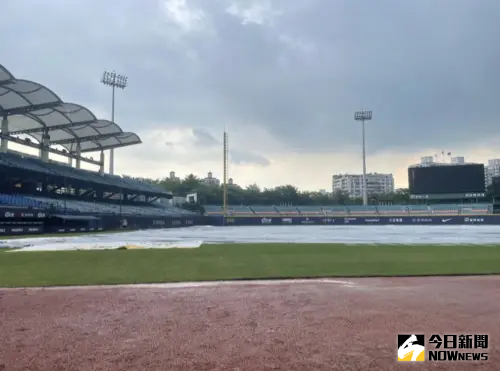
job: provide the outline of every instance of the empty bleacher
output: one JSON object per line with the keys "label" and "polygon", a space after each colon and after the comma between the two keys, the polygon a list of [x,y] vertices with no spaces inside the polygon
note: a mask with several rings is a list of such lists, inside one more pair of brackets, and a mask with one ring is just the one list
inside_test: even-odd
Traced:
{"label": "empty bleacher", "polygon": [[384,216],[384,215],[395,216],[404,215],[408,215],[409,213],[408,207],[404,205],[378,205],[377,208],[378,214]]}
{"label": "empty bleacher", "polygon": [[430,210],[432,214],[439,215],[456,215],[460,213],[460,207],[459,205],[449,204],[435,204],[430,207]]}
{"label": "empty bleacher", "polygon": [[275,208],[278,212],[280,215],[289,216],[298,216],[300,213],[298,208],[297,207],[289,206],[276,206]]}
{"label": "empty bleacher", "polygon": [[224,215],[224,211],[222,207],[217,205],[206,205],[205,208],[205,213],[208,215],[214,215],[212,216],[220,215]]}
{"label": "empty bleacher", "polygon": [[18,195],[10,194],[0,194],[0,204],[5,205],[20,207],[24,207],[44,209],[48,208],[50,206],[42,201],[37,200]]}
{"label": "empty bleacher", "polygon": [[409,214],[414,215],[426,215],[430,214],[432,209],[430,206],[426,205],[408,205],[408,208]]}
{"label": "empty bleacher", "polygon": [[250,206],[250,208],[256,215],[263,216],[279,216],[278,210],[273,206]]}
{"label": "empty bleacher", "polygon": [[0,164],[8,167],[17,168],[34,172],[41,174],[60,176],[66,178],[70,184],[71,179],[108,186],[112,186],[132,190],[144,192],[167,193],[164,189],[156,185],[129,178],[106,174],[99,174],[98,172],[74,168],[68,165],[56,161],[45,162],[38,158],[32,156],[13,153],[0,153]]}
{"label": "empty bleacher", "polygon": [[302,216],[325,216],[325,212],[324,212],[322,207],[320,206],[298,206],[297,208]]}
{"label": "empty bleacher", "polygon": [[491,204],[483,203],[477,203],[479,204],[463,205],[461,206],[460,213],[466,215],[488,214],[492,212],[492,206]]}
{"label": "empty bleacher", "polygon": [[191,215],[194,213],[174,207],[166,206],[125,205],[97,202],[93,202],[68,199],[59,199],[37,196],[30,196],[6,194],[0,194],[0,204],[24,207],[29,207],[59,212],[82,213],[111,214],[153,216],[172,216]]}
{"label": "empty bleacher", "polygon": [[[44,176],[63,178],[67,188],[76,183],[99,186],[105,189],[119,189],[125,193],[136,194],[150,194],[156,197],[168,196],[169,192],[159,186],[131,178],[99,173],[94,171],[78,169],[62,163],[53,161],[44,162],[40,158],[13,152],[0,153],[0,165],[5,173],[22,169],[22,174],[31,174],[34,180],[44,179]],[[24,207],[49,210],[56,212],[134,215],[149,216],[171,216],[194,215],[194,213],[166,204],[155,204],[123,202],[121,204],[115,199],[105,200],[101,198],[94,201],[79,200],[75,197],[54,194],[53,198],[46,193],[30,191],[27,195],[25,191],[20,194],[6,193],[0,194],[0,204],[18,207]]]}
{"label": "empty bleacher", "polygon": [[[492,212],[492,205],[485,203],[480,203],[476,204],[466,204],[462,205],[448,204],[422,205],[389,205],[367,206],[360,205],[332,206],[298,206],[294,207],[256,206],[228,206],[228,212],[230,215],[251,216],[335,216],[339,217],[354,216],[370,216],[374,215],[387,216],[422,215],[461,215],[487,214]],[[205,208],[208,215],[224,215],[222,207],[218,206],[206,206]]]}
{"label": "empty bleacher", "polygon": [[377,212],[377,207],[375,206],[352,205],[351,205],[349,206],[348,207],[348,212],[352,215],[375,215],[379,212]]}
{"label": "empty bleacher", "polygon": [[346,206],[330,206],[326,207],[323,207],[323,210],[326,216],[345,216],[349,214],[348,210]]}
{"label": "empty bleacher", "polygon": [[242,205],[238,206],[232,206],[228,209],[228,213],[231,215],[248,216],[253,216],[254,214],[252,210],[247,206]]}

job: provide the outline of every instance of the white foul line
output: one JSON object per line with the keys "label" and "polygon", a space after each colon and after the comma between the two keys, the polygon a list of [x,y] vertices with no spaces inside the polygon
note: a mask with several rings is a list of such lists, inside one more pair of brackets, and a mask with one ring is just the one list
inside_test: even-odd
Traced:
{"label": "white foul line", "polygon": [[[211,281],[189,282],[167,283],[137,284],[100,285],[78,286],[35,287],[21,288],[16,289],[35,290],[53,290],[92,289],[134,288],[144,288],[149,289],[154,288],[175,289],[198,288],[205,288],[227,286],[267,286],[289,284],[319,283],[340,285],[346,287],[354,287],[355,283],[351,281],[329,279],[325,278],[323,279],[290,279],[268,280],[249,280],[227,281]],[[17,290],[15,289],[6,289],[0,288],[0,290]]]}

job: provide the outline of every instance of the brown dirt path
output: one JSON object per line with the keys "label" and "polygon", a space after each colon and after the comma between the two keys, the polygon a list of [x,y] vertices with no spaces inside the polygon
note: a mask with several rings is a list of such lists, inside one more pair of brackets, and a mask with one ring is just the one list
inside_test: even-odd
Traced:
{"label": "brown dirt path", "polygon": [[[276,283],[271,285],[231,284],[220,286],[187,288],[137,287],[118,288],[24,289],[0,290],[0,371],[57,370],[130,371],[156,370],[181,371],[207,370],[242,371],[280,370],[293,371],[322,370],[470,370],[498,370],[500,361],[500,277],[452,277],[446,278],[413,278],[349,279],[354,285],[335,283]],[[489,361],[481,363],[476,362],[440,363],[397,363],[397,333],[432,333],[484,333],[490,335]]]}

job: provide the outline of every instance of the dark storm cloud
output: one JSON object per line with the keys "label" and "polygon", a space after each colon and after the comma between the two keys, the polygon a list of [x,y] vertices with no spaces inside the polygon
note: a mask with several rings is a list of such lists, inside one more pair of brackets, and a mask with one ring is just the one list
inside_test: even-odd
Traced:
{"label": "dark storm cloud", "polygon": [[194,135],[195,140],[194,144],[198,146],[204,146],[202,147],[211,146],[215,146],[219,144],[220,142],[216,139],[215,139],[213,135],[203,130],[199,129],[193,129],[192,131],[193,137]]}
{"label": "dark storm cloud", "polygon": [[187,12],[175,22],[168,18],[162,1],[144,1],[51,0],[36,2],[25,0],[3,0],[0,4],[0,13],[9,15],[0,24],[0,43],[4,52],[1,61],[17,75],[40,80],[56,90],[63,98],[101,108],[108,106],[110,92],[98,83],[104,67],[128,75],[130,86],[118,95],[116,120],[127,130],[147,130],[148,125],[180,125],[211,128],[230,121],[236,131],[239,124],[260,126],[293,151],[345,150],[358,145],[360,130],[353,120],[353,112],[363,107],[374,111],[374,119],[368,128],[368,145],[371,150],[395,149],[411,151],[428,147],[454,148],[475,143],[500,133],[497,117],[500,113],[500,75],[498,71],[500,56],[497,38],[500,33],[500,1],[447,0],[391,1],[386,0],[286,1],[187,1],[188,6],[203,13],[202,17],[190,17]]}

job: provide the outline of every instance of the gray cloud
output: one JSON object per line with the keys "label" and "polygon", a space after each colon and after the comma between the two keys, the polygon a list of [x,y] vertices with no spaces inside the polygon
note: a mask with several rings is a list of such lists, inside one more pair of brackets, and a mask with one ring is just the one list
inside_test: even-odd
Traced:
{"label": "gray cloud", "polygon": [[[371,151],[388,150],[412,151],[424,147],[454,148],[479,143],[500,133],[499,117],[500,75],[498,68],[500,49],[496,46],[500,28],[500,2],[460,0],[404,2],[394,0],[326,1],[314,0],[186,1],[187,7],[176,16],[164,6],[168,1],[144,0],[140,1],[52,0],[37,2],[26,0],[2,0],[0,13],[9,15],[0,24],[0,43],[6,52],[1,62],[15,74],[47,84],[66,100],[82,103],[101,112],[109,110],[110,92],[98,82],[103,69],[113,69],[129,76],[129,88],[117,94],[117,120],[125,130],[145,130],[156,125],[215,128],[229,121],[237,131],[238,125],[257,126],[269,132],[290,150],[312,152],[349,150],[359,146],[360,128],[353,122],[353,112],[363,107],[374,111],[374,120],[368,126],[368,146]],[[202,145],[212,140],[192,130]],[[184,2],[177,0],[179,10]]]}
{"label": "gray cloud", "polygon": [[262,166],[268,166],[271,164],[270,160],[263,156],[255,153],[243,151],[232,150],[229,155],[231,163],[241,165],[250,164],[254,164]]}
{"label": "gray cloud", "polygon": [[194,129],[193,128],[192,133],[195,139],[195,145],[204,147],[209,146],[215,146],[220,144],[220,142],[216,139],[215,139],[213,135],[206,131],[199,129]]}

